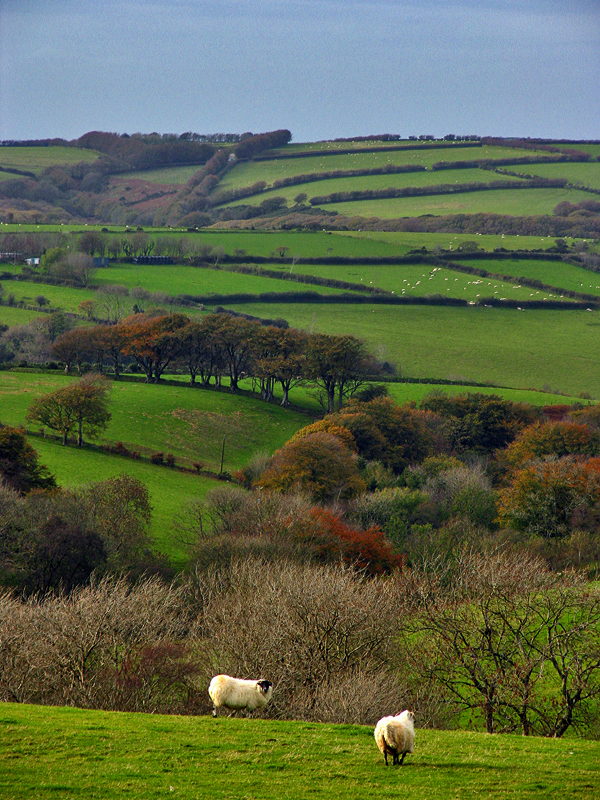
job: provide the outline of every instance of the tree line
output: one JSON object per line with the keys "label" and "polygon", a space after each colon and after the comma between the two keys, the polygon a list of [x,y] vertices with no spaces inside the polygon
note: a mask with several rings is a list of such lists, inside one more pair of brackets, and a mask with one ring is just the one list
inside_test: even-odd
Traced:
{"label": "tree line", "polygon": [[293,329],[262,325],[258,322],[225,313],[209,314],[196,322],[181,313],[155,315],[136,314],[115,324],[73,329],[58,336],[52,347],[52,356],[63,363],[67,372],[74,366],[81,372],[85,362],[93,364],[100,373],[108,363],[116,380],[122,375],[126,360],[135,363],[144,374],[147,382],[159,382],[167,368],[188,371],[191,386],[198,380],[202,386],[220,385],[224,375],[228,378],[230,392],[237,393],[241,378],[251,378],[257,382],[263,399],[272,401],[277,384],[282,388],[282,405],[288,405],[290,389],[301,382],[308,382],[323,391],[325,408],[331,411],[368,379],[381,371],[381,367],[368,352],[363,342],[352,336],[332,336],[324,334],[309,334]]}

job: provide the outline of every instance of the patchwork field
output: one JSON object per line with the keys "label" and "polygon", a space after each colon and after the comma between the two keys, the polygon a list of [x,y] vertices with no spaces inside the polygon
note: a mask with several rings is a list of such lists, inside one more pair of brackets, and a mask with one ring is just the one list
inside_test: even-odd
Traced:
{"label": "patchwork field", "polygon": [[[551,249],[557,236],[480,235],[453,227],[446,233],[395,233],[376,230],[225,230],[226,220],[206,229],[158,215],[161,227],[152,227],[153,213],[187,197],[187,183],[200,166],[176,166],[148,171],[120,172],[110,177],[110,190],[78,199],[83,208],[95,208],[100,218],[84,217],[76,224],[45,225],[12,223],[2,202],[0,234],[62,232],[72,252],[82,232],[102,231],[105,243],[143,233],[163,252],[174,239],[188,240],[178,253],[205,254],[205,266],[196,268],[182,255],[174,266],[133,265],[122,257],[96,272],[87,289],[3,278],[0,325],[39,327],[49,315],[35,310],[39,294],[49,301],[49,311],[63,309],[76,324],[89,324],[79,304],[85,300],[96,301],[95,317],[102,319],[102,289],[116,285],[124,287],[123,316],[138,308],[164,307],[197,317],[213,309],[208,298],[205,309],[166,305],[166,299],[180,294],[211,295],[316,292],[329,302],[341,289],[228,271],[231,261],[271,260],[257,267],[288,275],[306,276],[381,289],[409,299],[464,300],[474,305],[378,305],[360,302],[226,303],[233,310],[264,318],[284,318],[290,325],[311,332],[355,335],[380,359],[396,366],[401,375],[430,384],[390,384],[390,394],[399,402],[421,399],[437,381],[453,381],[446,391],[462,391],[461,381],[492,384],[484,390],[535,403],[571,402],[580,397],[600,399],[597,363],[599,311],[567,310],[573,302],[564,291],[600,297],[600,277],[593,270],[599,247],[589,236],[585,245],[566,238],[570,256],[587,246],[591,269],[563,261],[557,253],[540,262],[514,256],[508,260],[485,259],[483,251]],[[560,153],[500,145],[469,146],[436,142],[359,142],[296,143],[250,160],[241,160],[221,173],[210,197],[265,181],[266,191],[227,205],[256,205],[275,196],[284,196],[290,209],[299,193],[311,197],[339,192],[505,180],[518,187],[526,175],[568,180],[570,187],[487,190],[467,193],[325,204],[322,209],[350,216],[362,228],[359,217],[382,219],[490,212],[514,217],[551,214],[559,203],[595,202],[600,184],[600,162],[505,165],[498,170],[480,168],[476,162],[556,157]],[[259,401],[247,380],[240,395],[188,389],[185,376],[171,376],[179,385],[152,385],[123,381],[113,385],[111,399],[112,420],[102,442],[120,442],[145,454],[172,453],[181,466],[201,462],[208,471],[218,471],[225,437],[224,470],[234,472],[259,451],[272,452],[321,410],[314,392],[306,386],[292,390],[291,401],[301,408],[287,410]],[[214,480],[114,456],[98,451],[63,448],[52,441],[34,438],[34,445],[62,483],[71,485],[127,471],[148,483],[154,507],[153,534],[162,549],[182,564],[186,553],[172,537],[173,519],[188,497],[205,493]],[[56,372],[0,372],[0,421],[21,425],[30,399],[70,379]],[[10,148],[0,149],[0,178],[13,178],[2,166],[40,174],[46,167],[96,161],[97,152],[62,147]],[[480,247],[483,256],[463,260],[466,268],[480,268],[507,279],[472,275],[432,264],[373,265],[367,259],[402,257],[413,251],[445,249],[460,263],[460,249]],[[338,176],[272,189],[274,181],[329,171],[366,170],[409,165],[425,168],[417,172],[347,177]],[[486,298],[515,300],[521,308],[486,308]],[[301,264],[302,259],[337,259],[354,259],[350,264]],[[531,301],[563,303],[565,310],[525,307]],[[600,145],[580,143],[569,148],[600,156]],[[555,288],[546,290],[519,284],[521,277]],[[194,195],[189,208],[205,204],[211,200]],[[432,169],[439,162],[447,162],[451,169]],[[306,152],[307,158],[283,158]],[[20,271],[5,263],[7,271]]]}

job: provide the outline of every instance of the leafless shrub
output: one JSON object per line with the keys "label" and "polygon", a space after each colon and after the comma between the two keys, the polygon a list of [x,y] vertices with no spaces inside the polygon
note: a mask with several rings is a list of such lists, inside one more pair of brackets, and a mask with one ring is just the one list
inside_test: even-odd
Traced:
{"label": "leafless shrub", "polygon": [[361,580],[354,571],[344,568],[287,562],[277,563],[252,558],[233,562],[227,570],[197,573],[190,584],[200,609],[193,635],[203,656],[205,680],[218,671],[244,677],[260,674],[275,683],[274,696],[267,712],[270,716],[317,720],[372,722],[406,697],[397,680],[389,672],[395,636],[402,616],[401,597],[393,581],[383,579]]}
{"label": "leafless shrub", "polygon": [[0,598],[0,697],[5,700],[124,710],[167,711],[182,710],[190,698],[188,678],[195,671],[187,657],[184,638],[189,623],[181,591],[156,579],[145,580],[132,587],[123,579],[105,578],[65,595],[42,598],[31,597],[26,603],[6,594]]}

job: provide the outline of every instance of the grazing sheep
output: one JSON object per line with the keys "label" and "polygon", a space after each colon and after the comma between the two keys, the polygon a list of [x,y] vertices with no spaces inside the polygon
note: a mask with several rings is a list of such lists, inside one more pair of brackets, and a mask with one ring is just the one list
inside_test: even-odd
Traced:
{"label": "grazing sheep", "polygon": [[272,683],[267,680],[243,680],[221,674],[212,678],[208,691],[214,705],[213,716],[217,716],[218,708],[223,707],[232,711],[237,710],[245,710],[251,713],[255,709],[265,707],[272,697]]}
{"label": "grazing sheep", "polygon": [[386,767],[388,763],[387,756],[389,752],[393,757],[393,765],[402,765],[406,753],[413,753],[415,736],[414,727],[414,714],[410,711],[406,710],[396,715],[384,717],[378,721],[374,731],[374,736],[378,747],[383,754]]}

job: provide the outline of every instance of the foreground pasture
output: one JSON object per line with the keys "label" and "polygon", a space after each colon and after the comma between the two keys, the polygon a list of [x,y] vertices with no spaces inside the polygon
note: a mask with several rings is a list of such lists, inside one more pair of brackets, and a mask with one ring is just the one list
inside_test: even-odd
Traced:
{"label": "foreground pasture", "polygon": [[126,796],[142,800],[167,796],[187,798],[293,798],[300,800],[307,798],[385,798],[406,794],[413,800],[442,800],[481,797],[516,800],[561,797],[594,799],[600,797],[600,743],[573,739],[555,740],[417,729],[415,751],[402,768],[386,768],[373,740],[372,727],[242,719],[164,716],[5,704],[0,706],[0,795],[6,800],[21,800],[74,797],[111,799]]}

